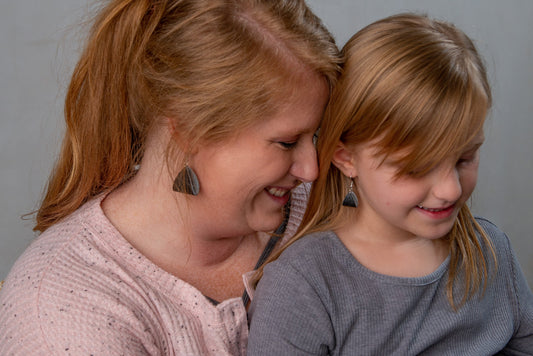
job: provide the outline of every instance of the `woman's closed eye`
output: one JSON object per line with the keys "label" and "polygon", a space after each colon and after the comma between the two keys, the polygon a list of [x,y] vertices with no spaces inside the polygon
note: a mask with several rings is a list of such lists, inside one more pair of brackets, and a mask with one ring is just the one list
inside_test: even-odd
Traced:
{"label": "woman's closed eye", "polygon": [[295,148],[298,142],[299,141],[279,141],[278,144],[285,149],[289,150]]}

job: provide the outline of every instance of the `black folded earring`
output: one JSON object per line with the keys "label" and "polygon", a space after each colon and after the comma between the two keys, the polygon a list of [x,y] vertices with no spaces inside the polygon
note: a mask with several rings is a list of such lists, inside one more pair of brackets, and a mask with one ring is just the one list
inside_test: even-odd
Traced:
{"label": "black folded earring", "polygon": [[352,207],[356,208],[359,204],[358,199],[353,189],[353,178],[350,177],[350,183],[349,190],[344,199],[342,203],[343,206]]}
{"label": "black folded earring", "polygon": [[175,179],[173,183],[173,190],[177,192],[193,195],[195,196],[198,195],[200,188],[198,178],[196,174],[191,167],[187,164],[179,173]]}

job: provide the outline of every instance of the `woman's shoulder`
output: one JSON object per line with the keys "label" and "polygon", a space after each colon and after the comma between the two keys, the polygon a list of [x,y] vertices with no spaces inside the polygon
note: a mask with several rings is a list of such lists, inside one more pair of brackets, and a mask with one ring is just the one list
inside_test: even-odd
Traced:
{"label": "woman's shoulder", "polygon": [[[56,268],[60,263],[73,264],[84,264],[82,256],[89,254],[96,247],[90,240],[90,228],[96,206],[97,201],[90,201],[73,213],[54,225],[50,227],[33,240],[23,253],[18,258],[12,268],[6,280],[6,287],[16,279],[20,281],[29,280],[32,285],[37,281],[42,282],[42,280],[53,275],[58,275]],[[21,283],[14,283],[16,287]]]}
{"label": "woman's shoulder", "polygon": [[[78,322],[84,318],[82,310],[88,313],[98,304],[103,305],[102,300],[92,304],[88,285],[92,279],[98,281],[98,275],[91,266],[90,259],[98,249],[87,238],[88,233],[83,216],[92,209],[92,201],[48,229],[36,238],[16,261],[8,275],[0,295],[0,338],[4,347],[9,347],[10,343],[3,339],[7,338],[16,342],[34,346],[39,345],[37,349],[43,352],[58,352],[49,348],[44,351],[50,345],[47,340],[54,340],[61,334],[66,334],[69,330],[74,331],[74,324],[66,320],[78,318]],[[104,286],[104,280],[101,280],[100,286]]]}
{"label": "woman's shoulder", "polygon": [[[5,288],[12,288],[24,290],[26,295],[32,290],[42,290],[43,281],[56,280],[61,286],[74,271],[74,267],[88,268],[93,264],[86,259],[98,252],[98,248],[90,237],[91,233],[90,222],[86,217],[94,208],[94,202],[91,201],[73,213],[49,228],[38,236],[19,257],[13,266],[6,280]],[[79,279],[80,275],[72,278]]]}
{"label": "woman's shoulder", "polygon": [[[86,353],[76,347],[85,347],[84,351],[96,350],[101,354],[117,354],[152,345],[154,353],[171,344],[169,337],[179,338],[183,343],[198,339],[197,331],[200,327],[197,320],[205,318],[213,325],[217,308],[204,308],[206,316],[199,309],[201,304],[210,305],[201,294],[181,280],[159,269],[112,230],[103,217],[98,201],[91,201],[76,212],[40,235],[15,263],[0,293],[0,354],[21,343],[43,354],[58,353],[57,345],[66,345],[72,353]],[[187,332],[180,329],[180,324],[195,326]],[[192,334],[190,341],[187,335]]]}
{"label": "woman's shoulder", "polygon": [[99,290],[101,295],[105,295],[105,291],[112,285],[110,277],[114,268],[114,262],[107,253],[100,238],[96,238],[100,229],[99,198],[88,202],[73,213],[49,228],[36,238],[21,255],[14,264],[5,281],[0,298],[3,302],[0,307],[4,309],[9,305],[12,314],[17,313],[21,319],[25,316],[41,321],[58,310],[64,313],[67,309],[74,310],[82,301],[89,302],[96,296],[91,291]]}

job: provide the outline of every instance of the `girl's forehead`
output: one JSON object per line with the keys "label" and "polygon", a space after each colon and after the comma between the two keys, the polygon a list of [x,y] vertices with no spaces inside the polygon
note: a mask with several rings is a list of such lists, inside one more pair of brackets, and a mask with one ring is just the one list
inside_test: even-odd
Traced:
{"label": "girl's forehead", "polygon": [[485,137],[483,130],[481,130],[462,143],[457,142],[456,145],[444,145],[440,147],[435,147],[429,148],[423,145],[423,141],[415,141],[416,143],[403,146],[392,147],[387,145],[383,136],[362,143],[351,145],[349,149],[357,155],[361,155],[375,159],[378,166],[382,164],[388,164],[406,168],[408,167],[421,172],[429,170],[434,166],[444,161],[457,159],[462,155],[473,150],[477,150],[483,144]]}
{"label": "girl's forehead", "polygon": [[468,146],[474,146],[481,145],[485,140],[485,136],[484,131],[482,128],[470,141],[467,145]]}

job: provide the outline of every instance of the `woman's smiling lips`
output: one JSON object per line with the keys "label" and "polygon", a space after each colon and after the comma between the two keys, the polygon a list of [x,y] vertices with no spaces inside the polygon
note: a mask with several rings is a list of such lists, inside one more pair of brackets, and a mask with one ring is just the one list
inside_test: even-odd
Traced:
{"label": "woman's smiling lips", "polygon": [[290,193],[291,189],[282,188],[278,187],[269,187],[265,188],[265,190],[272,199],[281,204],[284,205],[288,202],[290,195]]}
{"label": "woman's smiling lips", "polygon": [[428,208],[421,205],[417,205],[417,209],[426,215],[436,219],[442,219],[451,216],[454,211],[455,205],[451,205],[447,207],[439,208]]}

